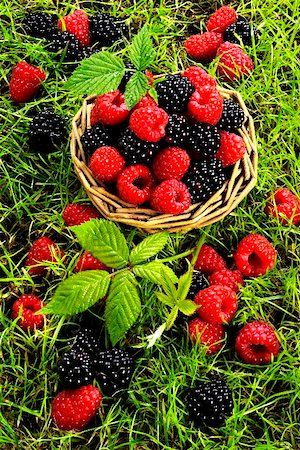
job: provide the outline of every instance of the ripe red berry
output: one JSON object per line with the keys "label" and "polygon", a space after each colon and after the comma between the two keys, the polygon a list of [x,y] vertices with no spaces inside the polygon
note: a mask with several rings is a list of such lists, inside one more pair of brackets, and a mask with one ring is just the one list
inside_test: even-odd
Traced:
{"label": "ripe red berry", "polygon": [[203,244],[200,250],[197,260],[195,264],[195,270],[198,270],[206,275],[210,275],[217,271],[223,270],[228,268],[225,261],[217,252],[214,248],[207,244]]}
{"label": "ripe red berry", "polygon": [[129,123],[130,129],[134,132],[136,136],[142,140],[153,142],[158,142],[165,134],[165,129],[168,122],[168,115],[162,108],[154,107],[144,107],[137,109],[131,114]]}
{"label": "ripe red berry", "polygon": [[61,32],[63,29],[63,23],[64,21],[65,31],[75,36],[76,39],[80,42],[82,46],[86,46],[90,45],[90,36],[89,23],[89,19],[87,15],[84,11],[80,10],[76,10],[67,16],[63,16],[63,20],[59,19],[58,22],[58,27]]}
{"label": "ripe red berry", "polygon": [[209,281],[210,285],[220,285],[225,286],[238,293],[240,286],[244,286],[244,282],[243,277],[240,271],[239,270],[235,270],[223,269],[223,270],[215,272],[211,275],[209,277]]}
{"label": "ripe red berry", "polygon": [[152,194],[155,184],[153,177],[148,167],[138,164],[136,165],[132,165],[124,169],[118,178],[117,183],[117,187],[120,198],[126,202],[136,205],[142,204],[149,200]]}
{"label": "ripe red berry", "polygon": [[83,255],[81,255],[78,261],[74,270],[76,272],[84,271],[89,270],[102,270],[109,271],[109,268],[103,263],[97,259],[89,252],[85,251]]}
{"label": "ripe red berry", "polygon": [[241,136],[236,135],[235,133],[231,133],[226,131],[220,131],[220,146],[216,154],[216,158],[222,162],[222,167],[227,167],[234,164],[241,159],[246,152],[246,147],[244,142]]}
{"label": "ripe red berry", "polygon": [[238,79],[245,74],[247,75],[253,71],[254,65],[252,60],[238,45],[226,42],[219,47],[217,54],[220,57],[217,70],[219,75],[223,77],[227,81],[232,81]]}
{"label": "ripe red berry", "polygon": [[166,180],[154,189],[151,200],[151,205],[153,209],[160,212],[164,214],[179,214],[187,210],[191,203],[190,194],[185,184],[177,180]]}
{"label": "ripe red berry", "polygon": [[223,6],[214,12],[207,22],[207,28],[209,31],[213,31],[221,33],[223,33],[227,27],[233,23],[237,21],[237,15],[236,11],[232,8],[228,6]]}
{"label": "ripe red berry", "polygon": [[29,271],[30,275],[37,275],[44,276],[47,272],[47,266],[40,263],[47,262],[53,262],[57,260],[57,258],[63,258],[64,254],[63,250],[59,249],[50,238],[44,236],[36,240],[33,244],[28,254],[26,262],[26,266],[30,266]]}
{"label": "ripe red berry", "polygon": [[193,343],[200,341],[206,348],[207,346],[206,352],[208,356],[213,354],[217,352],[221,349],[223,345],[223,341],[225,334],[223,326],[218,324],[210,324],[204,321],[199,318],[194,318],[189,322],[188,327],[188,332],[191,339]]}
{"label": "ripe red berry", "polygon": [[146,94],[137,104],[134,108],[135,109],[148,107],[153,108],[153,107],[157,107],[157,103],[155,101],[150,95]]}
{"label": "ripe red berry", "polygon": [[152,166],[155,177],[160,181],[171,179],[175,179],[180,180],[184,176],[188,169],[190,164],[190,158],[186,150],[176,147],[167,147],[158,153],[155,158]]}
{"label": "ripe red berry", "polygon": [[290,219],[294,225],[300,225],[300,200],[290,191],[286,188],[281,188],[274,192],[274,202],[270,197],[265,210],[266,214],[279,218],[280,222],[284,225],[288,224]]}
{"label": "ripe red berry", "polygon": [[197,121],[205,123],[212,125],[216,125],[219,121],[221,117],[223,108],[223,99],[221,95],[217,89],[211,87],[206,85],[194,92],[190,98],[188,105],[188,111]]}
{"label": "ripe red berry", "polygon": [[42,314],[35,315],[36,312],[40,310],[44,306],[41,300],[37,296],[28,294],[24,294],[19,297],[14,303],[12,307],[12,319],[16,319],[19,315],[21,311],[20,319],[18,321],[18,325],[25,330],[29,329],[34,330],[35,328],[39,329],[43,328],[45,316]]}
{"label": "ripe red berry", "polygon": [[258,234],[250,234],[241,240],[238,245],[234,257],[235,263],[238,269],[244,276],[255,277],[263,275],[274,267],[276,258],[276,251],[272,244],[264,237]]}
{"label": "ripe red berry", "polygon": [[68,389],[61,392],[55,397],[52,403],[52,417],[58,428],[64,430],[83,430],[96,413],[101,403],[102,396],[99,389],[91,385],[83,386],[77,389]]}
{"label": "ripe red berry", "polygon": [[95,218],[95,219],[100,217],[99,212],[92,206],[80,204],[69,204],[65,209],[62,214],[63,220],[67,226],[72,226],[79,225],[88,221]]}
{"label": "ripe red berry", "polygon": [[240,331],[237,337],[235,347],[237,353],[240,358],[247,363],[258,365],[270,363],[272,359],[278,355],[280,348],[280,344],[273,328],[270,324],[262,321],[253,321],[253,322],[246,324]]}
{"label": "ripe red berry", "polygon": [[205,63],[212,61],[216,55],[219,47],[222,44],[223,40],[222,34],[213,32],[204,32],[206,33],[193,35],[188,38],[184,43],[184,47],[189,56],[197,61]]}
{"label": "ripe red berry", "polygon": [[108,146],[104,146],[97,149],[93,154],[91,158],[89,163],[89,167],[93,174],[96,179],[100,182],[108,183],[116,181],[119,175],[122,171],[125,166],[125,160],[116,148]]}
{"label": "ripe red berry", "polygon": [[202,88],[203,86],[208,85],[212,87],[216,87],[218,85],[217,84],[216,80],[203,69],[201,67],[195,66],[191,66],[184,71],[182,75],[188,78],[197,90]]}
{"label": "ripe red berry", "polygon": [[228,287],[219,285],[213,285],[198,292],[195,297],[194,302],[200,306],[197,311],[200,318],[209,323],[216,324],[221,324],[230,322],[236,313],[238,307],[236,293]]}
{"label": "ripe red berry", "polygon": [[98,96],[91,111],[90,118],[90,123],[93,127],[96,123],[101,123],[105,125],[116,125],[126,120],[129,115],[129,111],[126,106],[124,96],[121,91],[117,90],[112,92]]}
{"label": "ripe red berry", "polygon": [[12,100],[18,103],[26,102],[34,96],[38,91],[42,83],[46,79],[46,75],[44,71],[36,67],[30,65],[24,61],[20,61],[13,69],[10,81],[9,88],[10,96]]}

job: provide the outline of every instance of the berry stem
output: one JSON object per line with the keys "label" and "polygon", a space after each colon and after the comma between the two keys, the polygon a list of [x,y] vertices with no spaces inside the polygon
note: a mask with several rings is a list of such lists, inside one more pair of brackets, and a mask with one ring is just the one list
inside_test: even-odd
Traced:
{"label": "berry stem", "polygon": [[189,249],[191,250],[186,250],[185,252],[175,255],[174,256],[156,260],[157,261],[162,263],[167,262],[175,261],[175,260],[183,258],[191,254],[194,250],[195,249]]}
{"label": "berry stem", "polygon": [[196,245],[195,248],[195,252],[193,257],[191,261],[191,265],[193,269],[196,262],[201,249],[201,248],[205,242],[206,238],[211,227],[211,225],[210,225],[206,228],[208,229],[204,232],[203,233],[198,240]]}

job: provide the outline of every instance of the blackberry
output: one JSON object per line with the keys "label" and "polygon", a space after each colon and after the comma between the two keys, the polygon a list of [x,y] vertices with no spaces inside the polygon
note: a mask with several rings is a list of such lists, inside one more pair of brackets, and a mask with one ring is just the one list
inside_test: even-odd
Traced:
{"label": "blackberry", "polygon": [[241,128],[242,125],[245,119],[245,115],[243,111],[238,104],[230,100],[223,100],[223,109],[221,118],[217,125],[217,128],[223,130],[231,132]]}
{"label": "blackberry", "polygon": [[192,274],[192,281],[188,294],[188,298],[189,298],[193,299],[194,297],[199,291],[208,287],[208,282],[205,277],[204,274],[197,270],[194,270]]}
{"label": "blackberry", "polygon": [[125,91],[126,85],[129,80],[134,73],[135,69],[136,70],[134,65],[130,63],[125,66],[125,73],[118,88],[120,90],[123,92]]}
{"label": "blackberry", "polygon": [[143,164],[150,165],[154,156],[160,149],[160,144],[152,142],[141,140],[127,127],[121,134],[118,140],[117,147],[120,152],[125,159],[128,164]]}
{"label": "blackberry", "polygon": [[168,123],[166,129],[166,142],[171,144],[184,147],[187,143],[189,139],[190,135],[190,126],[186,118],[182,115],[170,114],[169,116]]}
{"label": "blackberry", "polygon": [[257,41],[257,35],[255,27],[249,24],[247,20],[242,18],[238,18],[236,22],[232,24],[227,27],[224,33],[224,40],[232,43],[240,45],[241,41],[245,45],[252,46],[252,36],[254,36],[254,40]]}
{"label": "blackberry", "polygon": [[232,392],[222,379],[217,378],[211,381],[200,383],[197,387],[190,390],[187,400],[187,406],[191,420],[193,420],[196,425],[203,425],[209,427],[219,427],[224,425],[226,419],[231,413],[232,415],[233,405]]}
{"label": "blackberry", "polygon": [[217,151],[220,145],[220,135],[216,127],[207,124],[197,123],[191,127],[191,131],[189,141],[189,146],[192,157],[197,160],[205,158],[210,158],[215,157]]}
{"label": "blackberry", "polygon": [[76,388],[85,385],[90,384],[94,376],[91,356],[87,353],[79,349],[72,349],[65,353],[62,357],[58,363],[58,372],[59,378],[63,386],[67,388]]}
{"label": "blackberry", "polygon": [[55,53],[64,50],[65,52],[65,61],[80,61],[85,58],[85,54],[81,47],[80,43],[75,37],[75,36],[67,32],[62,32],[58,31],[51,36],[50,46],[48,46],[48,50]]}
{"label": "blackberry", "polygon": [[127,388],[129,384],[134,370],[133,363],[133,359],[129,354],[129,353],[122,350],[113,348],[113,350],[101,352],[94,358],[94,365],[97,379],[99,382],[102,392],[106,395],[111,396],[120,390]]}
{"label": "blackberry", "polygon": [[96,149],[103,146],[112,145],[113,140],[111,134],[111,130],[107,127],[101,124],[96,124],[96,125],[86,130],[80,139],[84,150],[87,157],[90,158]]}
{"label": "blackberry", "polygon": [[118,21],[112,16],[108,14],[104,13],[97,13],[90,18],[90,31],[93,42],[98,42],[102,46],[110,46],[117,41],[128,35],[128,30],[126,26],[122,22]]}
{"label": "blackberry", "polygon": [[73,349],[77,351],[86,353],[92,356],[99,350],[99,345],[98,341],[92,332],[92,331],[86,328],[83,328],[77,333],[75,337],[75,341],[73,342],[72,349],[73,351]]}
{"label": "blackberry", "polygon": [[179,74],[167,76],[164,81],[160,82],[156,85],[156,89],[158,96],[158,103],[160,107],[166,110],[169,114],[175,113],[179,113],[183,112],[187,109],[187,105],[189,100],[195,89],[191,82],[185,77],[183,77]]}
{"label": "blackberry", "polygon": [[32,150],[39,152],[48,152],[52,150],[56,146],[60,144],[66,136],[65,123],[64,119],[58,115],[51,111],[46,110],[37,114],[33,119],[30,124],[28,133],[29,141],[29,145]]}
{"label": "blackberry", "polygon": [[38,12],[36,13],[28,13],[25,17],[23,23],[26,33],[34,37],[43,38],[49,38],[55,31],[54,23],[57,16],[53,15],[47,14],[43,12]]}

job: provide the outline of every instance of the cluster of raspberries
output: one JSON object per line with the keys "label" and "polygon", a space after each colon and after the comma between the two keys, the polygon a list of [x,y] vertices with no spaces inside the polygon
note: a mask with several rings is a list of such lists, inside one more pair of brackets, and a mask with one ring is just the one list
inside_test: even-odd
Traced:
{"label": "cluster of raspberries", "polygon": [[236,80],[245,74],[249,74],[253,70],[254,66],[252,60],[244,51],[242,47],[251,45],[257,38],[257,34],[255,29],[246,19],[239,17],[234,9],[228,6],[223,6],[214,13],[209,19],[207,23],[207,31],[201,34],[192,35],[185,41],[184,46],[186,51],[193,59],[202,63],[210,63],[215,57],[219,58],[217,70],[220,76],[227,81]]}
{"label": "cluster of raspberries", "polygon": [[246,146],[238,131],[245,119],[244,113],[237,103],[230,100],[224,100],[217,87],[216,80],[200,67],[191,66],[181,74],[170,75],[156,84],[157,102],[147,94],[131,111],[127,109],[122,91],[118,90],[97,97],[90,113],[90,126],[81,137],[81,143],[91,171],[97,181],[116,190],[119,197],[126,203],[136,205],[148,204],[153,209],[164,214],[179,214],[187,210],[192,203],[205,202],[223,186],[230,173],[227,168],[242,158],[246,151]]}

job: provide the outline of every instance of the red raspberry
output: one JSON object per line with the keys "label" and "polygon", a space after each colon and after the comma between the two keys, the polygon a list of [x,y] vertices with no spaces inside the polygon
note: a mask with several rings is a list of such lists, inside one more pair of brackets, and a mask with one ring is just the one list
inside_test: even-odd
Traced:
{"label": "red raspberry", "polygon": [[262,321],[253,321],[253,322],[246,324],[240,331],[237,337],[235,347],[237,353],[240,358],[247,363],[252,364],[266,364],[270,363],[272,359],[278,355],[280,348],[280,344],[273,328],[270,324]]}
{"label": "red raspberry", "polygon": [[253,61],[251,59],[238,45],[227,42],[225,42],[218,48],[217,56],[221,56],[217,68],[219,76],[223,76],[226,81],[232,81],[240,78],[243,74],[247,74],[247,75],[253,71],[254,67]]}
{"label": "red raspberry", "polygon": [[209,323],[216,324],[221,324],[230,322],[236,313],[238,307],[236,293],[228,287],[219,285],[213,285],[198,292],[195,297],[194,302],[200,306],[197,311],[200,318]]}
{"label": "red raspberry", "polygon": [[236,11],[232,8],[228,6],[223,6],[214,12],[207,22],[207,28],[209,31],[213,31],[221,33],[223,33],[228,26],[237,21],[237,15]]}
{"label": "red raspberry", "polygon": [[225,334],[223,326],[218,324],[210,324],[204,321],[199,318],[195,318],[189,322],[188,327],[188,332],[191,339],[194,344],[198,341],[207,347],[206,353],[209,356],[219,351],[223,347],[223,342],[221,342],[224,338]]}
{"label": "red raspberry", "polygon": [[10,96],[14,102],[20,103],[25,102],[32,98],[38,91],[42,83],[46,78],[45,72],[38,68],[30,65],[26,61],[21,61],[13,68],[9,86]]}
{"label": "red raspberry", "polygon": [[90,220],[95,218],[99,218],[100,216],[99,212],[92,206],[80,204],[69,204],[65,209],[62,214],[63,220],[67,226],[72,226],[79,225]]}
{"label": "red raspberry", "polygon": [[168,122],[168,115],[162,108],[154,107],[146,107],[144,108],[138,108],[131,114],[129,123],[130,125],[130,129],[134,132],[136,136],[142,140],[153,142],[158,142],[165,134],[165,128]]}
{"label": "red raspberry", "polygon": [[[84,11],[80,10],[76,10],[67,16],[63,16],[64,27],[65,25],[65,31],[75,36],[77,40],[81,43],[82,46],[86,46],[90,45],[90,38],[89,21],[88,17]],[[58,19],[58,27],[61,32],[63,28],[62,20]]]}
{"label": "red raspberry", "polygon": [[207,123],[214,126],[218,123],[221,117],[223,108],[223,99],[221,95],[217,89],[211,87],[206,85],[194,92],[190,98],[188,105],[188,110],[191,115],[195,119],[200,122]]}
{"label": "red raspberry", "polygon": [[105,125],[116,125],[126,120],[129,115],[129,111],[126,106],[124,96],[121,91],[117,90],[112,92],[98,96],[91,111],[90,118],[90,123],[92,127],[99,122]]}
{"label": "red raspberry", "polygon": [[238,292],[240,287],[244,285],[244,282],[243,277],[240,271],[236,270],[230,271],[232,270],[224,269],[223,270],[215,272],[211,275],[210,274],[209,279],[210,285],[220,285],[225,286],[229,288],[235,292]]}
{"label": "red raspberry", "polygon": [[223,168],[234,164],[241,159],[246,152],[246,147],[244,142],[241,136],[236,135],[235,133],[231,133],[226,131],[220,131],[220,146],[216,154],[216,158],[222,162]]}
{"label": "red raspberry", "polygon": [[190,158],[187,152],[181,148],[175,147],[167,147],[158,153],[154,160],[153,165],[153,172],[156,178],[160,181],[175,179],[180,180],[184,176],[187,171],[190,164]]}
{"label": "red raspberry", "polygon": [[151,204],[153,209],[160,212],[164,214],[178,214],[182,213],[188,209],[191,203],[190,194],[185,184],[177,180],[166,180],[154,189],[151,200]]}
{"label": "red raspberry", "polygon": [[26,262],[26,266],[35,266],[29,268],[29,273],[32,275],[39,275],[44,276],[47,272],[47,266],[41,265],[41,263],[46,262],[53,262],[57,260],[57,258],[63,258],[64,254],[63,250],[59,249],[50,238],[44,236],[36,240],[33,244],[28,254]]}
{"label": "red raspberry", "polygon": [[102,397],[99,389],[91,385],[83,386],[77,389],[68,389],[61,392],[55,397],[52,403],[52,417],[58,428],[64,430],[82,430],[96,414],[101,402]]}
{"label": "red raspberry", "polygon": [[151,72],[147,69],[146,68],[145,72],[144,72],[148,79],[148,82],[150,86],[153,86],[154,84],[154,77],[152,72]]}
{"label": "red raspberry", "polygon": [[127,202],[135,205],[139,205],[144,203],[149,200],[152,194],[155,184],[153,177],[148,167],[139,164],[135,165],[132,165],[124,169],[118,178],[117,183],[117,187],[120,198]]}
{"label": "red raspberry", "polygon": [[189,56],[197,61],[205,63],[212,61],[216,55],[219,47],[223,43],[223,38],[221,34],[213,32],[206,32],[202,34],[198,34],[190,36],[184,43],[184,47]]}
{"label": "red raspberry", "polygon": [[21,316],[18,322],[18,325],[25,330],[27,329],[34,330],[35,328],[39,329],[43,328],[45,316],[43,314],[33,315],[38,311],[44,306],[41,300],[37,296],[28,294],[24,294],[19,297],[14,303],[12,307],[12,319],[16,319],[19,315],[21,309]]}
{"label": "red raspberry", "polygon": [[148,107],[152,108],[155,107],[155,108],[157,107],[157,103],[155,101],[150,95],[146,94],[137,104],[134,108],[135,109]]}
{"label": "red raspberry", "polygon": [[225,261],[217,252],[214,248],[207,244],[203,244],[200,250],[197,260],[195,264],[195,270],[198,270],[206,275],[210,275],[217,271],[223,270],[228,268]]}
{"label": "red raspberry", "polygon": [[216,80],[203,69],[201,67],[195,66],[191,66],[183,72],[182,76],[184,76],[188,78],[197,90],[202,88],[203,86],[208,85],[212,87],[216,87],[218,85],[217,84]]}
{"label": "red raspberry", "polygon": [[258,234],[250,234],[241,240],[234,255],[235,264],[242,274],[249,277],[256,277],[265,274],[270,268],[270,270],[274,268],[276,257],[276,251],[270,242],[264,237]]}
{"label": "red raspberry", "polygon": [[74,271],[77,272],[89,270],[102,270],[109,271],[109,268],[103,263],[97,259],[89,252],[85,251],[83,255],[81,255],[77,263]]}
{"label": "red raspberry", "polygon": [[108,182],[106,183],[114,182],[122,171],[125,165],[125,160],[116,148],[108,146],[104,146],[97,149],[93,154],[91,158],[89,163],[89,167],[96,179],[101,182]]}
{"label": "red raspberry", "polygon": [[274,203],[270,197],[265,210],[266,214],[270,215],[274,217],[278,217],[281,223],[285,225],[290,222],[286,219],[290,219],[294,225],[300,225],[300,200],[290,191],[286,188],[279,188],[274,194]]}

